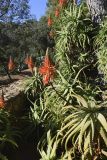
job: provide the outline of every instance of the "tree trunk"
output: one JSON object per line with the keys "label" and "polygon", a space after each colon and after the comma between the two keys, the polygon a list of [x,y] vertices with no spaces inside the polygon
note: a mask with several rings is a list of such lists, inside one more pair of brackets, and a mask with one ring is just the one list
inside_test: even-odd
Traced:
{"label": "tree trunk", "polygon": [[87,5],[90,11],[90,13],[92,17],[93,22],[98,23],[100,23],[107,14],[107,0],[86,0]]}

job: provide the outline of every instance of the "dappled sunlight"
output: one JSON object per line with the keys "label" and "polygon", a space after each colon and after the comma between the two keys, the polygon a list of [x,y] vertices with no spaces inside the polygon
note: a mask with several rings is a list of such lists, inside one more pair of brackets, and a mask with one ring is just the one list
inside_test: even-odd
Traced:
{"label": "dappled sunlight", "polygon": [[64,0],[19,0],[10,0],[1,0],[0,5],[0,88],[0,159],[3,160],[103,160],[107,159],[107,53],[107,22],[106,18],[107,14],[107,5],[105,1],[101,0],[94,1]]}

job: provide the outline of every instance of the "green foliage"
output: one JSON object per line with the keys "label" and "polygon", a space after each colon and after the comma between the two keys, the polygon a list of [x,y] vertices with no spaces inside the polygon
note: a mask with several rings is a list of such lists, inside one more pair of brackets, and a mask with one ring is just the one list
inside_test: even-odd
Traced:
{"label": "green foliage", "polygon": [[3,160],[8,160],[7,157],[0,153],[0,159]]}
{"label": "green foliage", "polygon": [[[97,71],[96,63],[97,61],[95,53],[97,54],[99,65],[99,69],[103,72],[106,78],[106,31],[107,25],[105,21],[101,27],[99,33],[96,39],[96,45],[93,46],[98,27],[94,26],[91,20],[85,3],[81,3],[80,5],[75,5],[69,1],[68,5],[62,8],[61,9],[59,18],[54,18],[53,10],[57,7],[58,0],[55,2],[53,7],[53,2],[49,0],[49,13],[51,14],[54,23],[52,27],[48,29],[46,23],[46,17],[42,17],[39,22],[32,20],[27,21],[21,24],[12,23],[14,24],[7,23],[7,30],[2,28],[4,33],[6,30],[6,35],[12,40],[12,44],[1,43],[3,48],[14,55],[16,49],[17,54],[23,52],[24,54],[29,53],[37,56],[41,60],[47,47],[54,47],[48,43],[47,34],[50,29],[56,29],[56,34],[55,38],[56,44],[55,51],[55,55],[51,55],[52,59],[55,59],[56,70],[56,74],[53,81],[44,87],[40,76],[38,73],[38,69],[36,68],[34,76],[25,81],[26,90],[25,91],[31,104],[31,111],[27,120],[30,121],[29,126],[25,130],[30,134],[32,134],[38,126],[42,128],[43,132],[42,138],[40,139],[39,146],[39,151],[41,156],[41,160],[53,160],[58,158],[62,160],[71,159],[79,160],[80,159],[85,160],[106,157],[107,141],[107,102],[103,101],[102,92],[99,86],[95,85],[98,81],[96,74],[94,78],[90,75],[85,73],[89,70],[92,74],[94,67]],[[6,136],[7,141],[11,142],[11,137]],[[46,133],[47,135],[47,145],[46,142]],[[13,46],[13,40],[16,44]],[[42,55],[39,51],[42,50]],[[22,54],[19,55],[22,59]],[[51,137],[50,131],[53,135]],[[59,153],[56,151],[60,149]],[[15,28],[14,32],[11,31]],[[10,48],[10,46],[14,47]]]}
{"label": "green foliage", "polygon": [[106,20],[101,24],[100,28],[99,33],[96,37],[95,42],[95,46],[96,52],[98,59],[98,66],[99,70],[103,75],[104,73],[104,78],[106,81],[107,77],[107,59],[106,61],[107,53],[107,20]]}
{"label": "green foliage", "polygon": [[[15,61],[18,68],[23,68],[22,62],[23,63],[25,58],[27,54],[33,55],[33,57],[37,58],[43,56],[48,44],[47,35],[48,30],[46,22],[46,17],[41,17],[40,21],[37,22],[37,20],[33,18],[32,17],[29,12],[29,0],[5,0],[1,0],[0,3],[0,20],[1,18],[0,25],[0,64],[2,64],[2,66],[3,70],[2,70],[0,65],[0,72],[1,70],[4,71],[7,75],[8,70],[7,67],[8,59],[10,55],[14,57],[15,57]],[[24,68],[26,68],[25,65]]]}
{"label": "green foliage", "polygon": [[40,76],[38,73],[38,69],[35,67],[34,75],[31,77],[25,79],[23,83],[23,87],[25,88],[25,93],[29,95],[29,93],[32,93],[33,95],[37,94],[35,95],[40,94],[40,91],[42,91],[42,84]]}
{"label": "green foliage", "polygon": [[1,0],[0,3],[0,18],[7,13],[9,8],[10,2],[10,0]]}
{"label": "green foliage", "polygon": [[27,67],[28,66],[23,65],[26,54],[31,55],[34,57],[34,61],[38,61],[36,63],[36,65],[39,65],[40,61],[39,60],[45,53],[45,51],[47,47],[48,42],[47,38],[47,34],[48,30],[46,24],[46,18],[44,17],[43,16],[39,22],[33,19],[30,19],[22,23],[10,22],[6,23],[2,22],[0,22],[0,27],[1,31],[0,38],[1,36],[0,45],[0,51],[1,49],[0,56],[0,61],[2,65],[2,67],[0,64],[0,67],[4,68],[8,68],[7,67],[8,60],[10,55],[14,58],[16,65],[17,68],[20,68],[19,67],[23,69],[23,66],[25,70]]}
{"label": "green foliage", "polygon": [[39,127],[42,122],[42,113],[44,109],[43,109],[42,105],[39,105],[43,103],[41,102],[40,104],[40,99],[43,89],[43,88],[40,76],[38,73],[37,68],[35,68],[35,72],[33,76],[28,78],[24,79],[23,86],[24,89],[25,87],[25,93],[27,96],[30,103],[29,106],[30,104],[30,110],[31,112],[28,111],[28,115],[27,113],[23,118],[22,116],[22,122],[23,122],[27,125],[26,130],[24,127],[23,132],[25,136],[26,134],[26,138],[30,137]]}
{"label": "green foliage", "polygon": [[59,156],[57,156],[58,148],[58,147],[60,140],[56,139],[56,137],[54,137],[52,138],[50,133],[50,129],[47,133],[47,141],[44,142],[44,143],[37,145],[39,146],[39,150],[41,158],[41,160],[69,160],[67,159],[72,160],[71,153],[73,153],[69,150],[70,151],[66,151],[66,153],[62,153],[61,157]]}
{"label": "green foliage", "polygon": [[57,35],[58,36],[57,41],[56,48],[58,56],[57,57],[61,59],[62,59],[63,54],[65,58],[64,61],[64,63],[67,59],[69,64],[70,62],[70,65],[76,64],[82,66],[85,64],[91,63],[93,62],[91,57],[92,55],[90,49],[88,52],[87,48],[90,48],[90,46],[92,42],[90,35],[90,33],[92,34],[94,29],[91,21],[88,15],[87,8],[84,4],[79,5],[81,6],[76,6],[72,5],[63,11],[61,18],[61,20],[59,20],[59,24],[56,20],[55,26],[56,25],[58,24],[58,28]]}
{"label": "green foliage", "polygon": [[8,155],[4,155],[4,153],[6,154],[5,150],[11,148],[9,149],[13,148],[11,149],[16,149],[18,148],[17,139],[18,141],[21,137],[21,131],[17,128],[19,127],[15,127],[17,126],[17,122],[16,118],[4,109],[1,109],[0,112],[0,159],[3,160],[9,160],[7,159]]}
{"label": "green foliage", "polygon": [[[38,51],[37,50],[35,51],[36,46],[34,46],[37,40],[37,37],[35,40],[35,32],[37,32],[37,21],[32,20],[28,20],[30,21],[27,21],[21,24],[11,23],[5,23],[7,24],[1,23],[0,29],[1,28],[2,33],[1,38],[2,36],[2,40],[0,44],[1,46],[1,48],[3,48],[5,52],[5,55],[4,55],[6,58],[10,56],[8,55],[11,55],[15,57],[16,56],[20,59],[22,58],[20,57],[25,58],[25,55],[29,53],[30,54],[35,54],[33,53]],[[9,40],[7,43],[6,38],[7,36]]]}
{"label": "green foliage", "polygon": [[25,20],[29,18],[30,14],[29,13],[29,3],[28,5],[29,1],[27,0],[1,0],[0,3],[0,13],[1,11],[0,16],[1,20],[7,22],[7,21],[11,22],[9,21],[13,22],[16,21],[20,22]]}
{"label": "green foliage", "polygon": [[[64,142],[65,144],[65,139],[69,138],[68,139],[67,141],[71,140],[72,142],[72,137],[76,135],[73,135],[70,137],[69,129],[73,127],[74,123],[74,121],[78,123],[82,123],[82,117],[83,119],[88,116],[86,115],[90,113],[91,111],[90,115],[95,112],[95,126],[98,122],[96,120],[96,115],[101,108],[97,108],[97,106],[98,105],[94,104],[94,101],[90,102],[93,95],[93,100],[96,96],[96,95],[100,93],[101,91],[96,88],[83,83],[79,81],[79,75],[81,71],[81,69],[74,78],[74,76],[73,72],[70,76],[70,79],[66,80],[66,75],[63,76],[58,70],[57,72],[57,76],[53,84],[52,84],[41,90],[43,92],[39,92],[40,95],[39,100],[39,104],[37,99],[35,102],[33,108],[31,108],[33,122],[36,124],[40,124],[44,129],[44,133],[42,139],[39,141],[44,141],[44,136],[50,128],[54,136],[58,132],[56,131],[61,130],[59,134],[57,135],[61,134],[62,136],[62,131],[65,136],[62,139],[64,138]],[[65,157],[73,155],[74,157],[74,151],[75,149],[79,149],[72,146],[72,151],[71,149],[70,153],[66,146],[66,152],[67,152],[64,156],[62,152],[62,157],[65,156]],[[97,132],[95,127],[93,132]],[[80,145],[83,146],[83,140]],[[60,129],[63,123],[62,130]],[[87,121],[91,121],[91,118],[89,117],[90,120]],[[69,127],[68,124],[72,124]],[[86,134],[85,130],[83,134]],[[75,134],[79,134],[77,131]],[[72,128],[72,133],[74,131]],[[87,155],[89,153],[89,149],[88,151]],[[77,112],[76,116],[74,116],[76,113]],[[82,127],[80,126],[79,130]],[[84,95],[85,99],[83,97]],[[84,137],[83,135],[81,136]],[[86,129],[88,128],[89,126]]]}
{"label": "green foliage", "polygon": [[41,156],[41,159],[39,160],[56,160],[57,159],[56,154],[57,147],[58,145],[58,141],[55,141],[55,138],[51,138],[51,135],[49,130],[47,133],[47,143],[46,152],[43,148],[43,145],[39,151]]}
{"label": "green foliage", "polygon": [[[15,141],[15,137],[20,137],[20,133],[14,126],[12,127],[11,117],[10,117],[11,115],[7,112],[1,109],[0,112],[0,148],[3,149],[5,145],[5,144],[9,144],[13,146],[14,147],[18,147],[17,143]],[[14,121],[14,118],[13,119]]]}
{"label": "green foliage", "polygon": [[[63,109],[63,114],[67,115],[66,116],[65,119],[62,124],[62,126],[58,134],[61,135],[62,139],[62,142],[65,143],[65,148],[74,147],[75,151],[78,149],[82,156],[82,159],[85,159],[89,153],[91,156],[95,156],[97,148],[98,150],[99,148],[99,152],[104,148],[102,147],[106,148],[107,143],[107,132],[106,127],[107,123],[106,118],[107,118],[106,111],[106,102],[104,103],[99,102],[99,103],[94,100],[94,99],[86,101],[84,98],[79,95],[70,95],[77,99],[78,103],[78,105],[74,106],[65,106]],[[101,155],[96,155],[99,156]]]}

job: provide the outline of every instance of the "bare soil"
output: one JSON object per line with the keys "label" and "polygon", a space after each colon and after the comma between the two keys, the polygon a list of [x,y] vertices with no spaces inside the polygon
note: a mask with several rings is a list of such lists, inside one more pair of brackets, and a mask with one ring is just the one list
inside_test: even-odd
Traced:
{"label": "bare soil", "polygon": [[31,72],[29,70],[25,70],[17,74],[11,74],[11,76],[12,80],[11,81],[7,75],[0,75],[0,88],[1,88],[6,85],[6,86],[16,81],[24,79],[25,77],[29,77],[32,76]]}

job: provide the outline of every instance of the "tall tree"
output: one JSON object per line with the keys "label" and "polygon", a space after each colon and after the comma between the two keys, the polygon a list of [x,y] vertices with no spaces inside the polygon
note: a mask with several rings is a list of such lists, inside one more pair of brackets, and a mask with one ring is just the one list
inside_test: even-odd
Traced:
{"label": "tall tree", "polygon": [[[17,29],[17,25],[20,22],[22,22],[29,18],[30,13],[29,12],[29,0],[0,0],[0,23],[1,21],[0,26],[0,62],[2,63],[0,63],[5,70],[9,77],[10,77],[8,73],[7,66],[6,68],[7,55],[6,57],[7,53],[7,49],[6,46],[8,46],[10,50],[11,48],[12,45],[14,47],[14,42],[13,45],[12,44],[13,40],[15,39],[14,32],[13,32],[16,27]],[[17,22],[17,24],[15,24],[13,26],[13,22]],[[11,29],[13,29],[11,33],[9,30]]]}
{"label": "tall tree", "polygon": [[107,0],[86,0],[86,2],[90,11],[92,18],[93,21],[97,23],[100,23],[104,17],[105,16],[107,15]]}
{"label": "tall tree", "polygon": [[10,4],[10,0],[0,0],[0,18],[4,16],[8,11]]}
{"label": "tall tree", "polygon": [[1,11],[0,16],[1,14],[0,19],[2,21],[8,22],[12,21],[10,22],[19,21],[17,22],[22,21],[28,19],[30,15],[29,12],[30,14],[29,7],[29,0],[0,0],[0,13]]}

